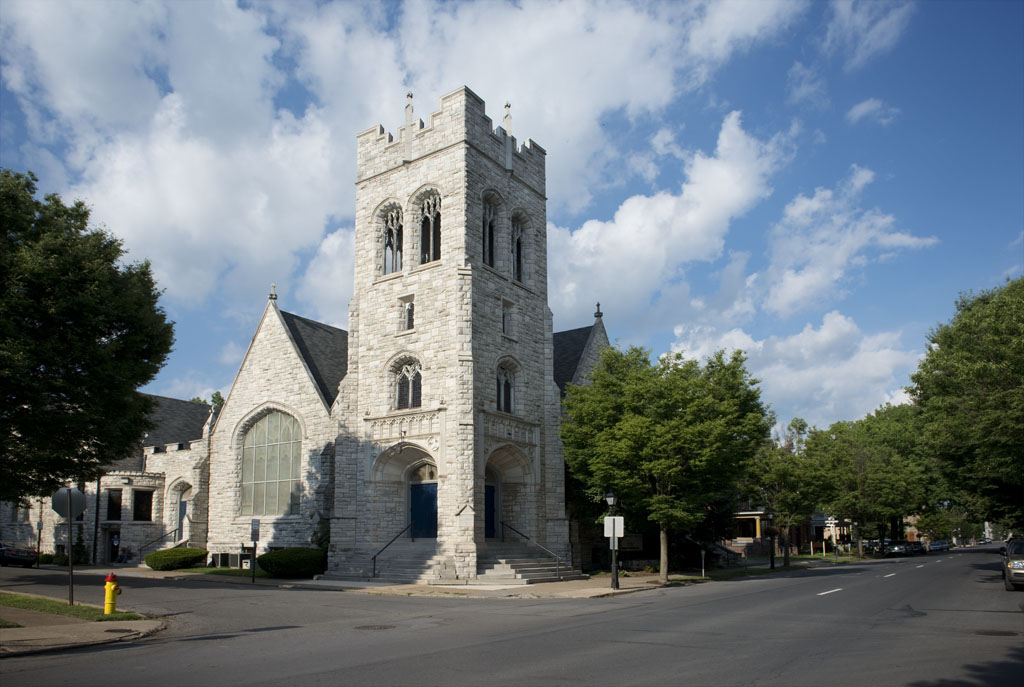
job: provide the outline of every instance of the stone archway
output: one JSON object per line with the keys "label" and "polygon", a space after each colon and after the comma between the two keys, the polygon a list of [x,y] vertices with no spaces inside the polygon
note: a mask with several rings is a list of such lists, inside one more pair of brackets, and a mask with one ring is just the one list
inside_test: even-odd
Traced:
{"label": "stone archway", "polygon": [[171,504],[171,508],[168,514],[169,518],[165,516],[165,522],[174,526],[176,533],[174,538],[176,542],[186,539],[188,532],[187,526],[191,519],[189,512],[193,494],[193,489],[191,484],[184,480],[180,480],[172,484],[169,490]]}
{"label": "stone archway", "polygon": [[378,539],[389,538],[408,526],[407,536],[414,538],[437,538],[437,507],[438,469],[432,456],[423,448],[412,443],[401,442],[383,452],[374,463],[372,474],[374,482],[373,497],[377,502],[376,512],[386,515],[376,525]]}
{"label": "stone archway", "polygon": [[512,527],[534,538],[538,533],[536,529],[536,487],[531,462],[521,449],[514,445],[509,444],[498,447],[490,454],[485,465],[483,479],[483,512],[484,538],[499,538],[509,535],[508,526]]}

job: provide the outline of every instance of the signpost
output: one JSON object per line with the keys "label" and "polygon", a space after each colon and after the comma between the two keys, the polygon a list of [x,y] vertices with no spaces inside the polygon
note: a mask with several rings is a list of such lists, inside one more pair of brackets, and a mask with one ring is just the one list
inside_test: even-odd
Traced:
{"label": "signpost", "polygon": [[73,560],[74,555],[72,527],[72,521],[86,509],[86,500],[84,494],[76,488],[69,488],[65,487],[57,490],[51,497],[51,505],[52,509],[67,520],[68,528],[67,549],[69,576],[69,605],[74,606],[74,593]]}
{"label": "signpost", "polygon": [[609,538],[612,561],[612,589],[619,589],[617,563],[618,541],[620,537],[624,536],[624,517],[611,515],[613,516],[607,516],[604,520],[604,536]]}
{"label": "signpost", "polygon": [[250,561],[251,579],[251,583],[255,584],[256,558],[256,552],[257,542],[259,541],[260,519],[251,519],[251,539],[253,543],[252,552]]}

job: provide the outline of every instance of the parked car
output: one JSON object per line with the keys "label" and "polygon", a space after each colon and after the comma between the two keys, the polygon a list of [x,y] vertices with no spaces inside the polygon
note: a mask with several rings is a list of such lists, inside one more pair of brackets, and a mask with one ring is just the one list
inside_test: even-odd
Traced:
{"label": "parked car", "polygon": [[908,541],[907,544],[907,549],[908,555],[924,555],[928,553],[928,551],[925,547],[923,543],[919,541]]}
{"label": "parked car", "polygon": [[904,541],[892,541],[885,546],[885,557],[907,556],[910,555],[908,547],[908,542]]}
{"label": "parked car", "polygon": [[929,546],[929,550],[933,552],[945,552],[951,550],[947,540],[936,540],[931,542]]}
{"label": "parked car", "polygon": [[16,565],[20,565],[27,568],[34,566],[37,560],[37,555],[35,551],[17,548],[15,546],[4,544],[0,541],[0,565],[5,566],[11,564]]}
{"label": "parked car", "polygon": [[1011,591],[1024,588],[1024,538],[1012,538],[1000,550],[1002,561],[1002,571],[1005,589]]}

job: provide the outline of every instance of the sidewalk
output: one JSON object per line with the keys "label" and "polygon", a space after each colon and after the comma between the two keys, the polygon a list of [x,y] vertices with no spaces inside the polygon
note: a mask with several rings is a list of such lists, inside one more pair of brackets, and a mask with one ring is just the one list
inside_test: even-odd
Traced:
{"label": "sidewalk", "polygon": [[[235,585],[255,585],[291,589],[312,589],[378,595],[421,596],[472,598],[536,599],[547,598],[577,599],[607,597],[652,590],[661,588],[656,574],[633,573],[619,578],[620,587],[617,591],[610,588],[611,578],[607,574],[586,579],[526,585],[430,585],[402,584],[362,580],[285,580],[228,576],[153,570],[145,566],[76,566],[76,573],[97,574],[116,572],[123,586],[130,587],[132,577],[211,582]],[[19,624],[20,628],[0,629],[0,658],[139,639],[157,632],[167,626],[160,620],[93,622],[62,616],[0,606],[0,618]],[[670,582],[670,587],[694,584],[701,580],[679,578]]]}

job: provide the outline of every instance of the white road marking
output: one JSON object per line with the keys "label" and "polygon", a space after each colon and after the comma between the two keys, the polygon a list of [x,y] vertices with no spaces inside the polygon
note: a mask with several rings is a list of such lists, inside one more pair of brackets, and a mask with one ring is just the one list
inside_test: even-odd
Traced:
{"label": "white road marking", "polygon": [[834,589],[816,594],[819,596],[830,594],[835,592],[842,591],[842,588],[838,588]]}
{"label": "white road marking", "polygon": [[923,563],[922,565],[915,566],[919,569],[924,567]]}
{"label": "white road marking", "polygon": [[885,578],[888,578],[896,575],[896,573],[891,573],[887,575],[882,576]]}

